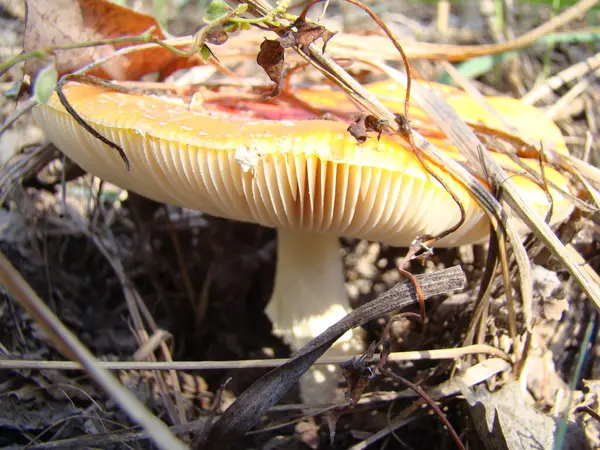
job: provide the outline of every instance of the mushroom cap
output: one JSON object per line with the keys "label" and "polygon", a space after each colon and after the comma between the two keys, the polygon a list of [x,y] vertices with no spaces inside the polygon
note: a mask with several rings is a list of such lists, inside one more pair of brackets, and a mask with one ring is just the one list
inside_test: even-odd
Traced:
{"label": "mushroom cap", "polygon": [[[304,231],[375,240],[397,246],[408,246],[417,236],[441,233],[456,224],[460,217],[459,209],[445,189],[423,168],[407,144],[389,137],[371,138],[359,145],[347,131],[347,123],[322,120],[257,120],[214,111],[191,110],[188,104],[180,99],[114,92],[86,84],[68,83],[64,88],[65,95],[78,114],[98,132],[123,148],[132,166],[128,172],[118,153],[94,137],[78,124],[53,95],[47,105],[39,105],[34,110],[34,117],[52,142],[85,170],[105,180],[158,201],[198,210],[216,216],[278,228],[284,227]],[[460,229],[443,240],[440,245],[451,246],[482,241],[488,235],[488,222],[484,213],[464,188],[440,168],[435,171],[459,197],[465,209],[466,221]],[[543,215],[548,208],[547,196],[538,186],[523,177],[514,179],[523,187],[523,194]],[[554,221],[564,220],[571,211],[568,200],[554,191]],[[547,166],[545,174],[562,187],[567,186],[566,178]]]}

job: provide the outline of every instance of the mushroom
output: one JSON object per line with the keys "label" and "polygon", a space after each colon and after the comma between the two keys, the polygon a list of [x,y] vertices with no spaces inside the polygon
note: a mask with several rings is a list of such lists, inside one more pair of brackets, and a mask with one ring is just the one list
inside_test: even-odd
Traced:
{"label": "mushroom", "polygon": [[[349,312],[350,306],[345,286],[339,241],[340,236],[380,241],[393,246],[408,246],[419,235],[435,235],[455,225],[460,218],[459,209],[449,194],[420,164],[407,144],[386,136],[370,139],[360,146],[347,131],[347,123],[321,120],[268,120],[223,113],[217,106],[203,105],[209,109],[193,110],[182,100],[109,91],[98,87],[70,82],[63,91],[76,112],[100,134],[123,148],[131,164],[128,172],[119,154],[86,131],[61,105],[55,94],[47,104],[37,106],[33,112],[35,119],[55,145],[85,170],[105,180],[154,200],[197,210],[219,217],[260,224],[277,229],[278,254],[273,294],[267,310],[275,330],[295,351]],[[439,246],[456,246],[485,240],[490,230],[486,216],[466,190],[439,167],[436,172],[462,201],[466,216],[462,227],[439,242]],[[330,399],[337,379],[329,374],[331,368],[323,367],[311,371],[301,382],[302,398],[307,403],[322,403]],[[543,215],[548,209],[546,195],[538,186],[521,176],[516,176],[526,197]],[[357,332],[349,332],[332,347],[329,354],[355,353],[364,347]],[[553,190],[554,204],[552,223],[564,220],[571,211],[570,202],[560,193]],[[561,187],[568,186],[565,178],[548,166],[545,175]]]}

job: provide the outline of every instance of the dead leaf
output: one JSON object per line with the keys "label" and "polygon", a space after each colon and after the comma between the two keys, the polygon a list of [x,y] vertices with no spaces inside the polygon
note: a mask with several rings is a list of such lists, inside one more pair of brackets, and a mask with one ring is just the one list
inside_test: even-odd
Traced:
{"label": "dead leaf", "polygon": [[354,357],[340,365],[344,377],[347,383],[347,389],[345,395],[346,399],[346,403],[335,408],[327,416],[331,446],[333,447],[335,438],[337,423],[342,415],[352,410],[360,400],[369,382],[374,377],[374,372],[371,367],[365,364],[365,359],[374,357],[375,343],[372,343],[365,354],[358,358]]}
{"label": "dead leaf", "polygon": [[273,91],[268,96],[269,98],[278,94],[283,72],[284,62],[284,48],[278,40],[271,40],[265,39],[260,46],[260,50],[257,56],[257,62],[259,66],[263,68],[269,77],[276,85]]}
{"label": "dead leaf", "polygon": [[307,46],[314,42],[320,38],[323,40],[323,45],[322,52],[325,53],[327,43],[336,33],[328,30],[324,27],[315,23],[303,22],[297,23],[295,25],[297,29],[296,36],[296,41],[298,45]]}
{"label": "dead leaf", "polygon": [[377,139],[379,140],[385,126],[387,126],[387,122],[379,119],[375,115],[358,112],[349,114],[350,118],[356,122],[349,126],[347,130],[356,140],[358,144],[363,144],[368,137],[368,132],[372,131],[378,133]]}
{"label": "dead leaf", "polygon": [[321,25],[315,23],[307,22],[300,18],[291,25],[282,38],[280,38],[281,45],[285,48],[290,48],[297,45],[302,48],[307,47],[320,38],[323,40],[323,53],[325,52],[327,43],[337,32],[331,32]]}
{"label": "dead leaf", "polygon": [[[154,26],[153,36],[163,40],[165,36],[156,20],[152,17],[115,4],[105,0],[26,0],[27,11],[24,44],[25,52],[45,47],[63,46],[78,43],[128,36],[140,35]],[[117,57],[89,73],[102,78],[117,80],[137,80],[146,74],[160,71],[178,57],[167,50],[157,47]],[[112,54],[115,50],[132,45],[131,42],[112,45],[106,45],[67,50],[56,50],[53,57],[59,75],[70,73],[105,56]],[[37,59],[31,59],[26,62],[25,72],[33,77],[45,62]]]}
{"label": "dead leaf", "polygon": [[358,122],[348,126],[347,130],[356,140],[358,144],[363,144],[367,139],[369,137],[363,124]]}
{"label": "dead leaf", "polygon": [[[536,449],[553,450],[555,442],[555,434],[561,419],[552,417],[538,410],[533,401],[517,382],[510,382],[497,392],[490,393],[484,388],[476,393],[476,403],[470,406],[469,411],[474,423],[476,430],[486,449],[497,450],[523,450]],[[585,436],[580,424],[569,421],[564,449],[584,449],[589,448],[586,444]]]}

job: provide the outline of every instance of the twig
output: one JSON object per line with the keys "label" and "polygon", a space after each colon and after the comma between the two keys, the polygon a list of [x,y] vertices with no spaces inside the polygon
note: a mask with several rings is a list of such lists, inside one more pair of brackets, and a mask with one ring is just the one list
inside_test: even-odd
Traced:
{"label": "twig", "polygon": [[457,61],[475,57],[496,54],[527,47],[539,39],[557,29],[579,18],[587,11],[595,6],[599,0],[582,0],[570,8],[538,27],[512,40],[497,44],[479,45],[470,45],[460,46],[437,44],[414,43],[410,48],[409,55],[415,58],[436,59],[452,61]]}
{"label": "twig", "polygon": [[457,446],[461,450],[466,450],[459,436],[449,422],[445,415],[439,407],[427,394],[423,389],[401,376],[388,369],[381,367],[377,368],[382,374],[402,383],[422,398],[435,412],[440,419],[441,419],[453,438]]}
{"label": "twig", "polygon": [[[113,361],[107,362],[99,361],[98,365],[104,369],[109,370],[179,370],[183,371],[202,370],[220,370],[270,368],[277,367],[288,362],[291,359],[281,358],[279,359],[220,361],[167,361],[163,362],[141,361]],[[471,345],[452,349],[441,349],[390,353],[388,361],[436,360],[454,359],[477,354],[486,354],[494,356],[510,361],[509,356],[499,349],[486,345]],[[45,361],[10,359],[0,359],[0,370],[12,369],[63,370],[85,370],[79,363],[68,361]],[[327,356],[317,360],[314,364],[321,365],[340,364],[348,360],[352,356]],[[365,361],[369,363],[377,363],[379,358],[374,358]]]}
{"label": "twig", "polygon": [[534,104],[550,94],[555,90],[570,82],[576,78],[584,76],[588,73],[600,68],[600,53],[596,53],[596,54],[583,61],[575,64],[562,71],[556,75],[549,78],[543,83],[536,86],[521,98],[522,101],[528,104]]}
{"label": "twig", "polygon": [[58,82],[55,89],[61,104],[65,109],[73,118],[78,124],[94,137],[115,150],[116,150],[119,155],[125,164],[127,172],[130,170],[130,162],[123,148],[117,144],[106,138],[99,133],[84,120],[75,110],[67,99],[63,91],[64,84],[73,78],[71,75],[66,75]]}
{"label": "twig", "polygon": [[25,102],[25,104],[18,109],[5,120],[0,127],[0,135],[6,131],[9,127],[25,114],[30,111],[36,106],[38,102],[36,97],[32,97]]}
{"label": "twig", "polygon": [[[494,358],[492,358],[467,369],[454,377],[461,380],[457,382],[453,378],[436,386],[426,389],[429,396],[435,400],[459,393],[464,386],[473,386],[482,382],[499,373],[510,369],[510,364],[505,361]],[[352,446],[349,450],[362,450],[367,448],[371,444],[383,438],[396,429],[404,425],[414,417],[418,417],[415,411],[423,400],[419,399],[413,406],[406,409],[393,421],[385,428],[375,433],[366,440]],[[415,393],[407,389],[398,393],[390,400],[400,398],[415,398]]]}
{"label": "twig", "polygon": [[560,115],[565,113],[569,107],[575,100],[578,97],[586,91],[590,85],[594,82],[596,77],[600,76],[600,67],[591,74],[594,75],[585,78],[578,82],[573,86],[557,101],[545,110],[546,117],[552,120],[557,120],[557,116],[563,119],[566,117]]}

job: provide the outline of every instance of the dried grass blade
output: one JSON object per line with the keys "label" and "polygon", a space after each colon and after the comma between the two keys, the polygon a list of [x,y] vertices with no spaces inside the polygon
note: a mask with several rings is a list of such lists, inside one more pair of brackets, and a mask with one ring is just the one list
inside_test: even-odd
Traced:
{"label": "dried grass blade", "polygon": [[[165,371],[176,370],[186,371],[211,370],[237,370],[261,368],[274,368],[289,362],[290,358],[277,358],[275,359],[213,361],[99,361],[98,365],[107,370],[161,370]],[[510,361],[510,357],[500,349],[484,344],[478,344],[454,348],[399,352],[393,352],[388,355],[388,361],[442,360],[459,358],[470,355],[490,355]],[[33,370],[38,369],[76,371],[85,370],[79,363],[71,361],[0,359],[0,370],[13,369],[22,369]],[[343,356],[326,356],[315,361],[314,365],[321,365],[340,364],[352,358],[352,354]],[[377,363],[380,359],[375,357],[371,359],[366,359],[365,363]],[[354,355],[357,359],[363,355]]]}
{"label": "dried grass blade", "polygon": [[468,346],[473,343],[477,328],[479,328],[479,334],[480,336],[485,328],[483,316],[485,316],[484,312],[488,307],[494,280],[499,261],[498,256],[498,239],[494,236],[490,235],[485,268],[479,287],[475,309],[472,315],[471,320],[463,341],[463,345]]}
{"label": "dried grass blade", "polygon": [[[462,373],[451,379],[437,386],[427,390],[428,395],[435,400],[459,393],[464,386],[471,387],[484,381],[500,373],[510,369],[510,364],[502,359],[492,358],[467,369]],[[389,424],[389,426],[374,434],[364,441],[354,445],[348,450],[360,450],[365,449],[370,445],[383,438],[409,421],[418,418],[416,414],[412,412],[414,408],[409,408],[411,415],[407,417],[407,413],[403,411],[403,414]],[[415,397],[414,393],[408,389],[401,392],[397,398]]]}
{"label": "dried grass blade", "polygon": [[[533,294],[533,284],[530,267],[529,259],[518,235],[514,229],[504,218],[505,214],[501,205],[475,178],[457,163],[437,149],[413,130],[413,134],[416,143],[420,143],[425,154],[432,158],[440,167],[444,167],[468,189],[480,205],[487,213],[499,239],[507,238],[513,249],[519,269],[520,277],[520,289],[524,304],[525,313],[530,313]],[[493,180],[497,186],[503,186],[508,177],[497,163],[484,151],[478,151],[484,148],[472,131],[450,106],[435,94],[419,84],[414,83],[412,97],[452,141],[459,148],[466,154],[475,172],[482,176],[486,176],[491,169],[493,174],[503,173],[503,177],[494,176]],[[406,87],[406,75],[382,63],[373,63],[394,80]],[[532,323],[531,313],[526,319],[526,325],[529,330]],[[481,165],[480,157],[484,159],[485,169]]]}
{"label": "dried grass blade", "polygon": [[[133,324],[133,333],[139,344],[143,347],[149,341],[149,334],[144,324],[146,322],[153,333],[157,333],[159,329],[154,319],[137,291],[126,275],[124,267],[118,255],[118,247],[110,230],[105,229],[98,233],[88,234],[100,251],[105,257],[113,269],[122,287],[123,292]],[[175,406],[164,373],[154,371],[153,375],[157,381],[159,388],[159,392],[172,422],[176,424],[187,422],[178,375],[175,371],[171,371],[169,375],[173,384],[176,402]],[[168,361],[172,361],[171,353],[165,342],[161,341],[159,345],[163,357]],[[157,360],[153,352],[148,355],[152,362]],[[87,234],[87,230],[83,229],[80,231]]]}
{"label": "dried grass blade", "polygon": [[597,189],[593,187],[589,181],[578,172],[575,172],[575,174],[587,190],[589,193],[591,198],[595,205],[598,211],[599,209],[600,211],[600,193]]}
{"label": "dried grass blade", "polygon": [[[532,290],[533,282],[531,274],[529,261],[525,249],[520,240],[519,244],[515,250],[520,277],[523,306],[523,313],[527,330],[530,332],[533,324],[533,294]],[[461,75],[457,69],[446,61],[444,64],[446,70],[461,86],[468,93],[484,108],[487,113],[499,120],[502,124],[509,132],[514,133],[515,129],[487,102],[485,98],[470,81]],[[515,342],[517,337],[516,316],[512,292],[510,284],[508,265],[508,258],[505,243],[503,239],[498,239],[498,255],[500,259],[505,288],[509,314],[508,321],[510,338]],[[518,362],[521,358],[521,352],[519,346],[515,344],[515,355]],[[529,168],[517,158],[513,158],[521,167]],[[551,205],[549,213],[551,217],[552,205],[552,198],[549,194],[549,200]],[[544,166],[540,163],[543,182],[543,170]],[[540,183],[546,188],[546,192],[548,193],[546,184]],[[537,173],[534,178],[537,182]],[[482,148],[479,143],[477,148]]]}
{"label": "dried grass blade", "polygon": [[561,88],[565,84],[570,82],[576,78],[581,77],[599,68],[600,68],[600,53],[597,53],[583,61],[577,63],[571,66],[557,74],[549,78],[542,83],[535,87],[521,98],[522,101],[528,104],[534,104],[545,97],[553,93],[554,90]]}
{"label": "dried grass blade", "polygon": [[[498,164],[485,152],[481,152],[485,166],[485,170],[496,186],[501,186],[504,194],[503,198],[517,215],[563,264],[596,307],[600,312],[600,285],[592,280],[566,252],[565,247],[545,221],[529,205],[521,196],[516,185]],[[415,83],[413,87],[413,97],[438,125],[468,157],[472,164],[476,167],[480,166],[479,156],[476,149],[481,145],[472,131],[444,101]],[[532,297],[532,284],[528,258],[516,233],[510,232],[511,228],[507,227],[508,235],[515,253],[520,270],[522,294],[524,299]],[[405,75],[389,68],[388,73],[394,71],[396,81],[400,81]],[[564,157],[573,163],[575,158]]]}
{"label": "dried grass blade", "polygon": [[552,152],[550,156],[552,157],[552,162],[556,162],[561,165],[568,168],[573,172],[579,173],[580,175],[584,177],[593,185],[598,189],[600,189],[600,169],[587,163],[586,162],[571,155]]}
{"label": "dried grass blade", "polygon": [[96,360],[89,350],[67,328],[33,290],[2,252],[0,252],[0,284],[4,290],[11,294],[28,312],[44,330],[62,353],[81,364],[86,370],[91,378],[95,380],[130,417],[143,428],[154,441],[159,448],[166,450],[183,450],[187,447],[178,438],[173,435],[166,425],[152,414],[130,391],[126,389],[107,371],[99,366]]}
{"label": "dried grass blade", "polygon": [[510,206],[535,234],[550,250],[556,258],[560,260],[577,282],[580,287],[594,304],[595,308],[600,311],[600,284],[591,279],[587,273],[582,270],[574,259],[569,256],[565,249],[565,247],[552,230],[544,221],[521,197],[514,183],[510,180],[503,185],[506,194],[505,199]]}

